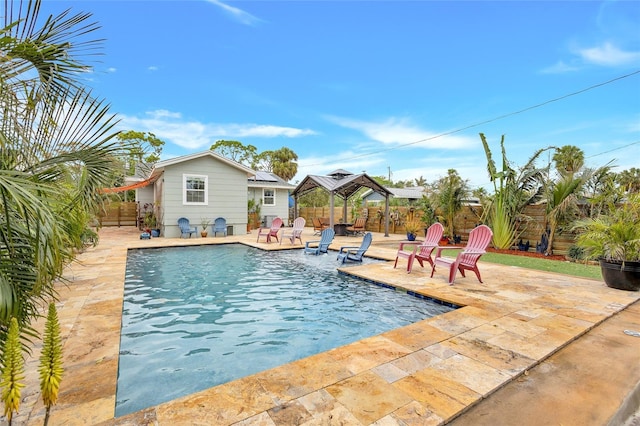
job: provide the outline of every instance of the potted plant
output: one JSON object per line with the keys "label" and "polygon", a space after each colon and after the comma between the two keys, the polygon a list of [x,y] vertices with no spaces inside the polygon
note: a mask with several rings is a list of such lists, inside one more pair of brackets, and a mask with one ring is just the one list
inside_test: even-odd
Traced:
{"label": "potted plant", "polygon": [[157,226],[157,220],[155,215],[152,211],[150,212],[146,212],[144,218],[143,222],[144,224],[144,231],[150,234],[151,236],[152,230],[156,230]]}
{"label": "potted plant", "polygon": [[577,221],[572,228],[580,233],[576,241],[576,245],[584,250],[585,258],[599,261],[602,271],[603,278],[607,286],[618,289],[636,291],[640,290],[640,194],[632,194],[622,205],[609,207],[609,211],[596,217]]}
{"label": "potted plant", "polygon": [[409,221],[405,223],[405,230],[407,234],[407,238],[410,242],[415,240],[418,233],[423,228],[422,224],[418,221],[413,220],[415,221]]}
{"label": "potted plant", "polygon": [[211,222],[211,220],[207,218],[203,217],[201,220],[200,224],[202,227],[201,233],[201,237],[207,237],[208,233],[207,229]]}

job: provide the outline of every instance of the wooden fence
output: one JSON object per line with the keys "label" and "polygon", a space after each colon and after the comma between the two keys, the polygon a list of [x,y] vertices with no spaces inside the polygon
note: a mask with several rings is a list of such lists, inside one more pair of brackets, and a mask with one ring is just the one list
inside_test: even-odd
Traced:
{"label": "wooden fence", "polygon": [[[524,213],[530,220],[521,222],[519,226],[520,238],[524,243],[529,242],[530,251],[535,251],[540,241],[545,228],[545,205],[530,205],[525,208]],[[464,206],[454,219],[454,226],[456,234],[462,237],[463,242],[467,240],[470,231],[480,223],[480,218],[483,210],[481,206]],[[390,207],[390,215],[403,218],[397,221],[392,220],[389,226],[389,233],[394,234],[405,234],[404,223],[408,220],[419,220],[422,214],[420,210],[407,207]],[[384,232],[384,224],[383,219],[384,207],[369,207],[361,210],[360,215],[367,215],[366,227],[367,231],[378,232]],[[566,254],[570,246],[574,243],[575,235],[567,230],[560,228],[556,233],[553,244],[553,250],[555,254]],[[314,217],[326,218],[330,217],[330,207],[315,208],[301,207],[298,215],[304,217],[310,226]],[[334,222],[339,223],[343,215],[343,207],[334,207]],[[345,222],[352,223],[354,219],[349,208]]]}
{"label": "wooden fence", "polygon": [[105,205],[104,209],[99,212],[98,219],[100,226],[139,226],[139,221],[138,202],[118,202],[116,203],[110,203]]}

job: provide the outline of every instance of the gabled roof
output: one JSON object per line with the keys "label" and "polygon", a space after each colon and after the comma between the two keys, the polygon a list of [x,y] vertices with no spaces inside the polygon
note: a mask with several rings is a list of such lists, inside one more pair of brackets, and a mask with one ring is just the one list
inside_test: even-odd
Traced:
{"label": "gabled roof", "polygon": [[343,170],[337,170],[329,176],[307,175],[294,190],[292,195],[297,196],[303,195],[317,188],[321,188],[345,198],[349,198],[362,187],[366,187],[383,195],[391,195],[389,191],[365,173],[355,175]]}
{"label": "gabled roof", "polygon": [[242,164],[222,156],[210,150],[206,151],[200,152],[174,158],[156,163],[151,173],[150,178],[156,178],[163,172],[165,168],[173,165],[203,157],[210,157],[245,172],[249,178],[257,173],[250,168],[245,166]]}
{"label": "gabled roof", "polygon": [[294,186],[273,173],[264,171],[257,171],[256,174],[248,179],[248,187],[257,187],[280,188],[290,189],[294,188]]}

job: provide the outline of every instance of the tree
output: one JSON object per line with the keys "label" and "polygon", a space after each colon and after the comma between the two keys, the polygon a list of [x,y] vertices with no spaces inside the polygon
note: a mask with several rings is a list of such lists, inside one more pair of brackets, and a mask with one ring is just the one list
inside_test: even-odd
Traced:
{"label": "tree", "polygon": [[130,176],[134,175],[136,170],[136,165],[145,168],[150,172],[152,165],[160,160],[160,156],[165,142],[158,138],[152,132],[143,132],[131,130],[118,133],[117,138],[126,148],[127,157],[125,160],[125,171]]}
{"label": "tree", "polygon": [[253,168],[258,154],[256,146],[250,145],[245,145],[238,141],[217,140],[209,149],[225,157],[249,167]]}
{"label": "tree", "polygon": [[612,170],[612,162],[596,169],[588,168],[583,171],[584,178],[583,195],[587,198],[589,205],[588,216],[593,218],[599,215],[607,209],[607,206],[617,203],[620,199],[622,194],[616,183],[616,175]]}
{"label": "tree", "polygon": [[631,193],[640,193],[640,168],[631,167],[630,169],[619,172],[617,178],[618,183],[623,187],[626,192]]}
{"label": "tree", "polygon": [[546,217],[549,236],[548,243],[545,253],[547,255],[553,254],[552,248],[555,235],[559,225],[564,222],[571,222],[575,219],[577,200],[577,195],[583,183],[582,177],[575,177],[568,175],[562,177],[551,185],[550,189],[547,196],[547,206]]}
{"label": "tree", "polygon": [[329,202],[329,193],[322,188],[316,188],[300,196],[298,201],[301,206],[314,208],[327,206]]}
{"label": "tree", "polygon": [[454,221],[456,213],[462,209],[462,203],[468,193],[468,182],[460,177],[458,173],[455,169],[449,169],[447,175],[441,178],[435,183],[434,192],[434,205],[440,212],[443,218],[447,235],[452,239],[455,235],[455,228]]}
{"label": "tree", "polygon": [[584,164],[584,152],[578,147],[571,145],[566,145],[559,148],[556,148],[552,160],[555,164],[555,168],[561,176],[565,176],[569,175],[572,176],[582,168]]}
{"label": "tree", "polygon": [[298,166],[296,162],[298,158],[297,154],[287,147],[283,147],[277,150],[269,150],[258,153],[257,148],[252,145],[245,145],[238,141],[230,141],[220,140],[212,145],[210,149],[223,156],[256,170],[260,170],[270,172],[275,174],[286,181],[290,181],[297,174]]}
{"label": "tree", "polygon": [[298,158],[297,154],[287,147],[283,147],[279,149],[271,152],[272,164],[272,172],[284,180],[289,182],[297,174],[298,168],[297,162]]}
{"label": "tree", "polygon": [[65,266],[74,259],[80,234],[88,227],[87,218],[98,209],[102,201],[98,189],[110,186],[113,182],[116,160],[122,153],[120,144],[115,141],[115,118],[101,100],[94,99],[78,80],[79,71],[91,68],[79,58],[78,53],[97,53],[99,42],[85,39],[98,26],[86,23],[88,14],[50,16],[40,29],[37,23],[40,2],[36,1],[19,10],[18,16],[5,14],[16,21],[5,24],[0,46],[4,59],[0,68],[0,99],[3,115],[0,125],[0,245],[5,248],[0,253],[0,342],[5,338],[12,317],[16,317],[22,332],[29,336],[33,335],[33,329],[29,327],[31,320],[39,316],[39,308],[55,298],[54,282],[61,277]]}
{"label": "tree", "polygon": [[535,162],[543,152],[552,148],[547,148],[536,151],[524,166],[518,171],[512,167],[507,157],[504,145],[504,135],[502,135],[500,144],[502,155],[502,169],[498,172],[488,143],[484,134],[479,133],[486,154],[488,173],[494,187],[494,193],[486,208],[486,217],[493,232],[493,246],[502,249],[511,248],[518,236],[518,229],[516,221],[524,219],[522,212],[527,205],[540,199],[544,189],[544,170],[536,167]]}
{"label": "tree", "polygon": [[426,178],[425,180],[422,175],[418,178],[415,178],[415,186],[426,186],[427,184]]}
{"label": "tree", "polygon": [[548,244],[544,253],[550,256],[553,252],[553,244],[558,227],[562,223],[573,221],[576,218],[578,195],[588,177],[584,174],[578,175],[584,163],[584,152],[579,148],[571,145],[567,145],[557,149],[552,158],[560,177],[557,181],[549,181],[547,192],[546,216],[548,237]]}

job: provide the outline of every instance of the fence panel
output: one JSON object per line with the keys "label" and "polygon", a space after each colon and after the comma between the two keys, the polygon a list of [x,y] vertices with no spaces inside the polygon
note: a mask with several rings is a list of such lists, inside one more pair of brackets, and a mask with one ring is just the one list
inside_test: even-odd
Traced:
{"label": "fence panel", "polygon": [[108,203],[98,215],[100,226],[139,226],[138,206],[138,202],[118,202],[116,203]]}

